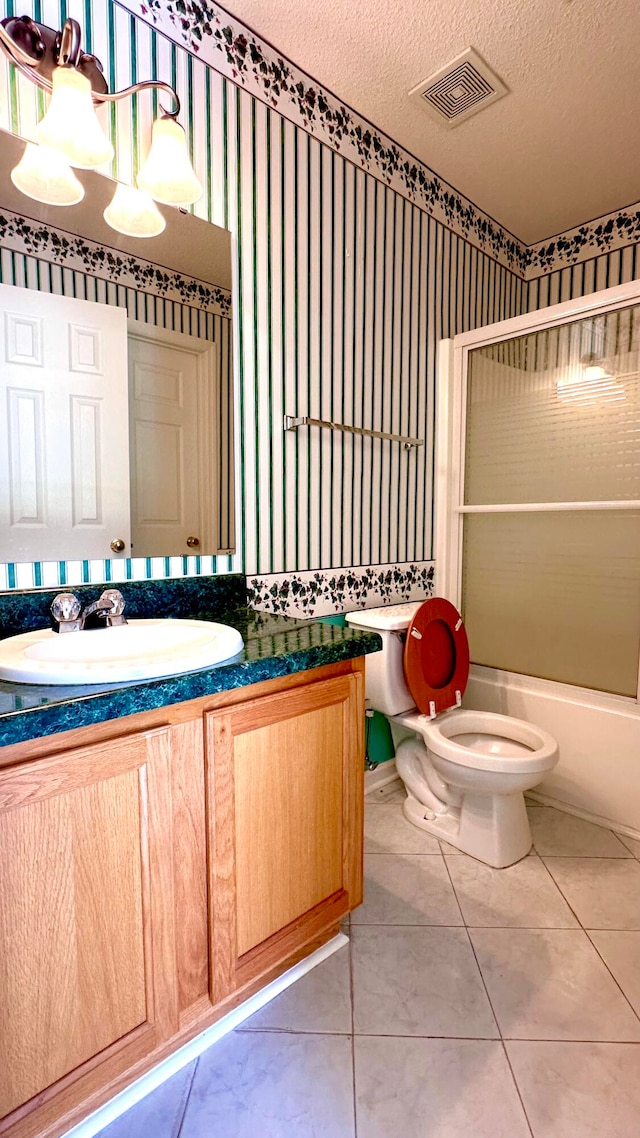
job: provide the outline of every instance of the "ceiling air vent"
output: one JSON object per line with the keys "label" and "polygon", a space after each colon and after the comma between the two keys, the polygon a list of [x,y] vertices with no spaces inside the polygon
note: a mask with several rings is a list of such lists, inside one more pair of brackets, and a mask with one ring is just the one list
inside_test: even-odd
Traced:
{"label": "ceiling air vent", "polygon": [[469,48],[443,68],[411,90],[409,95],[439,121],[450,127],[454,127],[507,94],[507,89],[473,49]]}

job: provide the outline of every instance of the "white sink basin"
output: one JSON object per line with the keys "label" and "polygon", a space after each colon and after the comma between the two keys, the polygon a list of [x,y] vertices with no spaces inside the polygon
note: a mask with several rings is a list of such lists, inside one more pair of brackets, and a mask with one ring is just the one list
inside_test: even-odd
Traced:
{"label": "white sink basin", "polygon": [[235,656],[243,647],[242,637],[236,629],[214,622],[186,619],[138,619],[121,626],[59,634],[49,629],[25,633],[0,641],[0,678],[15,682],[49,684],[92,684],[161,678],[214,666]]}

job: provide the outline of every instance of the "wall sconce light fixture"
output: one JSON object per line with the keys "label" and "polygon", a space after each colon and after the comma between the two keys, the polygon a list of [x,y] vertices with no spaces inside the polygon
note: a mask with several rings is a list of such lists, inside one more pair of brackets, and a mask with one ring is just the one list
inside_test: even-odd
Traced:
{"label": "wall sconce light fixture", "polygon": [[185,208],[202,195],[202,187],[195,174],[188,153],[185,132],[177,121],[181,103],[174,88],[160,80],[145,80],[115,92],[109,92],[99,59],[81,50],[81,28],[75,19],[67,19],[59,32],[23,16],[0,20],[0,46],[12,64],[24,75],[51,95],[48,108],[36,129],[36,142],[27,142],[23,158],[10,174],[14,183],[24,194],[47,204],[72,205],[81,200],[85,191],[71,168],[94,169],[112,160],[114,151],[96,116],[95,106],[124,99],[146,90],[157,90],[170,96],[173,104],[154,122],[150,150],[137,178],[138,188],[119,185],[104,214],[106,222],[121,233],[142,237],[154,236],[163,231],[165,222],[153,201]]}

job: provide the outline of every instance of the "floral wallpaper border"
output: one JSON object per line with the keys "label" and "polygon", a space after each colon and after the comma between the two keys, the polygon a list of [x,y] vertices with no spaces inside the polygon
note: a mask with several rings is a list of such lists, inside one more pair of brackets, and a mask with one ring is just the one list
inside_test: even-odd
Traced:
{"label": "floral wallpaper border", "polygon": [[118,0],[122,7],[145,20],[206,63],[318,139],[402,194],[432,216],[523,277],[527,264],[526,246],[432,171],[358,115],[298,68],[255,37],[253,33],[211,0]]}
{"label": "floral wallpaper border", "polygon": [[435,562],[403,563],[363,567],[347,567],[338,569],[261,575],[247,578],[248,604],[253,608],[271,613],[304,618],[334,615],[360,608],[371,608],[379,605],[424,599],[433,594],[434,586]]}
{"label": "floral wallpaper border", "polygon": [[118,0],[121,5],[148,22],[289,119],[408,198],[426,212],[527,280],[640,241],[640,202],[527,247],[437,175],[347,107],[288,60],[284,59],[212,0]]}
{"label": "floral wallpaper border", "polygon": [[0,247],[43,259],[69,269],[90,273],[112,283],[152,293],[170,301],[177,301],[208,312],[225,317],[231,316],[231,292],[145,261],[59,229],[44,226],[19,214],[3,209],[0,213]]}
{"label": "floral wallpaper border", "polygon": [[640,241],[640,202],[629,207],[601,217],[587,224],[576,227],[528,248],[528,265],[525,279],[532,279],[539,275],[568,267],[590,258],[620,249]]}

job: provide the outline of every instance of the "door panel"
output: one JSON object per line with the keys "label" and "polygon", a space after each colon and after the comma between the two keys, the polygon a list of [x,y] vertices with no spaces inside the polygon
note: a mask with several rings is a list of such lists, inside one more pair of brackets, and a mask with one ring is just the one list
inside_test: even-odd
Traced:
{"label": "door panel", "polygon": [[198,356],[194,351],[131,335],[129,342],[129,384],[130,388],[132,536],[134,556],[154,556],[168,549],[190,553],[187,537],[197,537],[203,549],[202,511],[206,492],[199,479],[199,387]]}
{"label": "door panel", "polygon": [[206,715],[205,729],[209,816],[211,991],[214,1003],[230,994],[333,923],[361,901],[361,849],[363,774],[362,676],[352,674],[307,685]]}
{"label": "door panel", "polygon": [[177,1016],[171,880],[171,830],[163,800],[169,775],[168,731],[158,731],[0,771],[0,1006],[3,1010],[0,1037],[0,1116],[10,1113],[72,1072],[80,1076],[90,1059],[117,1045],[125,1068],[130,1045],[137,1055],[152,1050],[177,1027]]}
{"label": "door panel", "polygon": [[127,555],[130,544],[126,311],[120,308],[37,292],[38,317],[31,315],[35,295],[28,289],[0,284],[0,309],[5,313],[0,325],[0,530],[4,558],[12,561],[112,557],[111,540],[122,537]]}
{"label": "door panel", "polygon": [[234,752],[236,832],[237,950],[240,956],[342,887],[343,724],[342,705],[332,705],[236,735]]}

